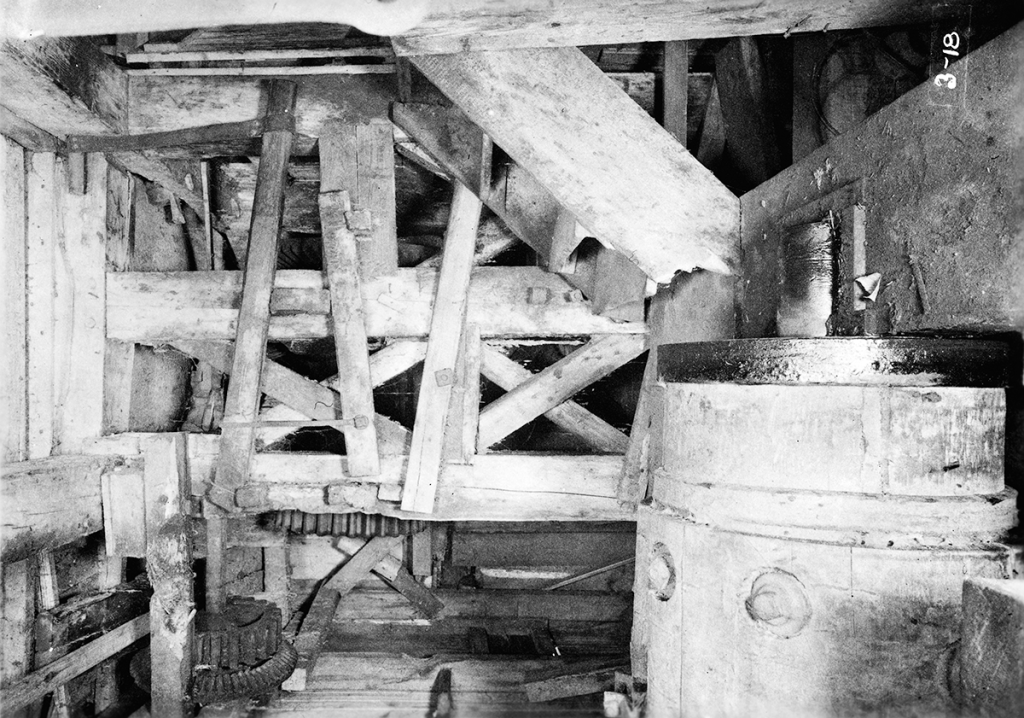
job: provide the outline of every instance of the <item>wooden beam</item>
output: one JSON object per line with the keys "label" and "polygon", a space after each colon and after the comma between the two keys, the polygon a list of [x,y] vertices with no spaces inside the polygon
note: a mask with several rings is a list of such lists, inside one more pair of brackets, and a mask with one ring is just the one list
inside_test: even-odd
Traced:
{"label": "wooden beam", "polygon": [[585,665],[581,667],[567,666],[561,668],[561,675],[540,678],[537,674],[527,674],[524,690],[530,702],[544,702],[576,696],[580,696],[607,691],[613,687],[616,671],[628,672],[628,666],[625,662],[605,659],[598,662],[605,664],[597,669]]}
{"label": "wooden beam", "polygon": [[[391,40],[399,56],[535,47],[610,45],[637,42],[699,39],[748,35],[785,34],[926,22],[954,15],[973,3],[961,0],[934,8],[905,0],[844,0],[826,7],[789,0],[765,0],[753,12],[748,4],[728,1],[710,4],[696,0],[650,0],[626,6],[616,0],[579,0],[572,2],[554,2],[539,6],[527,0],[507,0],[498,4],[490,0],[434,0],[428,17],[416,26]],[[1007,11],[1013,3],[1000,1],[993,4],[993,12]]]}
{"label": "wooden beam", "polygon": [[[242,280],[241,272],[155,272],[111,273],[107,275],[107,337],[125,341],[152,342],[187,340],[225,340],[234,338]],[[535,267],[479,267],[474,269],[470,283],[467,322],[479,326],[483,338],[548,337],[613,334],[645,334],[648,328],[641,322],[618,322],[591,313],[590,306],[564,279]],[[435,270],[400,269],[395,276],[361,283],[368,337],[427,337],[439,273]],[[331,336],[328,299],[322,272],[283,270],[276,274],[269,339],[277,341]]]}
{"label": "wooden beam", "polygon": [[317,591],[303,622],[295,641],[299,657],[295,670],[282,686],[285,691],[305,691],[307,681],[315,667],[331,626],[340,599],[350,592],[374,567],[389,555],[392,549],[402,541],[402,537],[373,537],[360,547],[341,565],[340,569],[325,581]]}
{"label": "wooden beam", "polygon": [[[621,454],[625,452],[629,439],[625,434],[573,401],[569,400],[545,412],[544,416],[560,427],[581,438],[600,453]],[[534,374],[525,368],[491,347],[484,347],[482,354],[481,370],[484,376],[506,391],[511,391],[532,378]]]}
{"label": "wooden beam", "polygon": [[[133,252],[133,206],[136,183],[132,175],[109,166],[107,173],[106,239],[105,246],[107,271],[125,271],[130,269]],[[134,366],[136,347],[134,343],[107,339],[104,355],[103,404],[102,427],[103,433],[119,433],[130,430],[130,415]]]}
{"label": "wooden beam", "polygon": [[37,152],[55,152],[59,150],[61,143],[57,138],[23,119],[5,107],[0,106],[0,134],[4,135],[22,146],[23,148]]}
{"label": "wooden beam", "polygon": [[[0,83],[5,89],[2,105],[9,111],[31,125],[59,139],[74,134],[116,135],[128,130],[128,75],[88,39],[43,37],[30,40],[4,39],[0,45]],[[108,160],[116,166],[162,184],[199,211],[203,210],[201,198],[182,183],[161,159],[136,152],[110,153]]]}
{"label": "wooden beam", "polygon": [[687,119],[689,58],[686,40],[666,42],[664,46],[664,66],[662,79],[663,95],[663,126],[683,147],[687,146]]}
{"label": "wooden beam", "polygon": [[585,387],[609,374],[644,351],[645,338],[632,336],[612,337],[596,338],[567,357],[538,373],[483,409],[480,416],[479,447],[485,447],[493,445],[515,430],[549,410],[557,406]]}
{"label": "wooden beam", "polygon": [[[295,419],[304,417],[313,420],[328,421],[336,418],[335,408],[339,402],[336,377],[328,380],[327,385],[307,379],[266,357],[264,363],[264,374],[261,386],[263,392],[283,403],[284,411],[277,407],[261,414],[258,421],[263,422]],[[175,342],[174,346],[184,353],[209,364],[218,372],[230,373],[232,352],[229,344],[221,342]],[[408,446],[410,432],[398,423],[379,414],[374,414],[375,433],[380,435],[384,452],[389,454],[404,453]],[[263,430],[257,431],[257,436],[263,436],[265,441],[270,437],[277,437],[285,435],[296,429],[262,435]]]}
{"label": "wooden beam", "polygon": [[[275,81],[270,84],[266,120],[268,129],[264,134],[256,191],[241,306],[239,310],[231,381],[226,399],[224,440],[216,479],[211,488],[211,501],[225,509],[234,507],[233,491],[246,483],[254,438],[254,429],[251,425],[258,417],[261,394],[260,387],[269,329],[271,296],[276,267],[286,173],[294,130],[295,84],[283,81]],[[247,423],[251,426],[229,427],[232,422]]]}
{"label": "wooden beam", "polygon": [[112,463],[108,458],[97,456],[62,456],[17,463],[6,463],[3,467],[0,482],[0,495],[3,504],[1,561],[8,563],[30,557],[42,550],[56,548],[104,528],[100,495],[101,476]]}
{"label": "wooden beam", "polygon": [[41,699],[56,687],[87,671],[111,656],[133,644],[150,633],[150,616],[147,614],[134,619],[104,634],[91,643],[16,681],[8,682],[0,687],[3,692],[5,712],[12,711]]}
{"label": "wooden beam", "polygon": [[739,199],[699,163],[578,49],[561,48],[419,57],[412,62],[496,142],[598,238],[626,255],[654,280],[667,283],[677,271],[699,267],[727,274],[738,256]]}
{"label": "wooden beam", "polygon": [[147,573],[153,588],[148,619],[151,633],[150,650],[153,681],[151,686],[152,708],[154,715],[183,718],[192,714],[193,645],[195,606],[193,593],[192,538],[189,514],[191,501],[185,434],[165,434],[151,437],[143,441],[144,475],[146,489]]}
{"label": "wooden beam", "polygon": [[355,124],[328,123],[320,132],[320,151],[321,192],[347,190],[352,207],[345,210],[349,229],[356,233],[361,276],[365,279],[394,273],[398,265],[395,199],[393,125],[385,119],[380,118]]}
{"label": "wooden beam", "polygon": [[358,3],[314,5],[304,2],[280,2],[276,0],[250,0],[241,6],[213,4],[199,13],[188,3],[153,0],[116,0],[97,5],[77,5],[70,7],[61,0],[13,0],[3,27],[5,35],[23,36],[50,35],[102,35],[189,29],[198,26],[208,28],[226,25],[258,25],[296,22],[350,25],[371,34],[392,35],[414,27],[426,14],[429,4],[424,0],[392,0],[386,8]]}
{"label": "wooden beam", "polygon": [[447,172],[484,199],[485,204],[523,241],[536,251],[545,262],[551,265],[552,239],[561,206],[548,191],[513,161],[502,168],[496,182],[486,187],[482,187],[478,148],[482,146],[485,135],[460,108],[410,103],[397,103],[392,106],[392,120],[413,138]]}
{"label": "wooden beam", "polygon": [[[450,464],[442,467],[436,507],[432,519],[440,521],[634,521],[634,509],[618,505],[615,490],[622,464],[621,456],[518,454],[493,453],[476,456],[472,465]],[[326,488],[365,487],[346,474],[346,457],[328,454],[262,453],[254,457],[251,477],[257,500],[246,509],[251,512],[296,509],[312,513],[335,513],[346,510],[346,505],[325,502]],[[213,472],[221,437],[190,434],[188,441],[193,496],[203,497]],[[149,434],[127,434],[97,439],[89,450],[101,455],[129,458],[139,455],[139,442]],[[399,485],[403,479],[407,456],[383,457],[381,474],[376,480],[382,484]],[[378,501],[367,508],[353,509],[403,518],[423,518],[422,514],[404,512],[393,503]]]}
{"label": "wooden beam", "polygon": [[349,203],[349,194],[344,188],[345,161],[354,159],[345,156],[346,137],[331,132],[322,136],[320,149],[321,179],[320,208],[324,265],[331,297],[331,310],[341,403],[339,417],[353,422],[344,428],[345,442],[351,470],[357,475],[374,475],[379,473],[378,441],[373,421],[374,407],[365,323],[360,286],[360,259],[355,235],[349,227],[348,216],[352,209]]}
{"label": "wooden beam", "polygon": [[403,510],[432,513],[441,464],[449,404],[456,373],[461,369],[456,366],[466,320],[466,311],[481,203],[464,185],[456,184],[432,315],[422,383],[418,397],[409,464],[402,499]]}
{"label": "wooden beam", "polygon": [[[58,606],[60,602],[59,590],[57,582],[56,567],[52,551],[48,549],[41,552],[37,557],[39,585],[39,611],[52,609]],[[69,696],[67,684],[55,684],[52,699],[50,715],[59,718],[69,718],[70,714]],[[44,655],[40,657],[41,652],[37,651],[37,665],[42,666],[52,662],[52,655]]]}
{"label": "wooden beam", "polygon": [[2,339],[7,352],[5,363],[8,369],[0,374],[0,459],[4,463],[21,461],[28,458],[28,425],[29,407],[27,402],[28,322],[26,302],[27,256],[26,170],[25,163],[26,154],[22,147],[4,137],[0,137],[0,224],[5,240],[0,243],[0,271],[2,275]]}

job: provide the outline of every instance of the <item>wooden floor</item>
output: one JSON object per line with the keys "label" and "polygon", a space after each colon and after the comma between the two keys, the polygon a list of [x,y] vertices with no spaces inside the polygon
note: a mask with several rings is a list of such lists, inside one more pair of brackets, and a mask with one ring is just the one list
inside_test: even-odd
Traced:
{"label": "wooden floor", "polygon": [[[525,686],[546,676],[573,671],[574,661],[557,658],[540,658],[455,654],[418,658],[396,653],[329,653],[321,655],[305,691],[285,694],[272,706],[254,711],[251,716],[355,716],[422,717],[432,715],[439,703],[434,687],[438,673],[446,667],[451,670],[451,716],[578,715],[602,716],[601,694],[531,703]],[[576,659],[575,664],[589,668],[594,662]]]}

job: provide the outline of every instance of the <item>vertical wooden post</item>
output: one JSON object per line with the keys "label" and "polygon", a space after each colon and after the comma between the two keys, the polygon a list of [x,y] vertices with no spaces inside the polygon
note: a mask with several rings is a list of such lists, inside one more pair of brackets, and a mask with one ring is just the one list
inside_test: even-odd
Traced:
{"label": "vertical wooden post", "polygon": [[[103,433],[108,434],[127,432],[130,428],[130,412],[133,371],[136,347],[134,343],[107,339],[104,360],[103,411]],[[106,211],[107,239],[105,249],[107,271],[126,271],[130,270],[132,240],[131,236],[133,197],[135,182],[130,174],[123,173],[111,166],[107,173],[107,206]]]}
{"label": "vertical wooden post", "polygon": [[[2,614],[0,623],[2,627],[0,659],[0,676],[5,684],[30,672],[33,666],[33,635],[32,624],[35,613],[35,562],[30,558],[13,563],[2,564],[2,581],[0,587],[2,594]],[[30,709],[4,710],[4,717],[19,718],[31,715]]]}
{"label": "vertical wooden post", "polygon": [[442,459],[445,429],[465,321],[468,292],[481,206],[480,200],[464,185],[457,183],[449,220],[436,292],[422,382],[418,399],[408,467],[401,505],[403,510],[432,513]]}
{"label": "vertical wooden post", "polygon": [[344,175],[352,175],[352,168],[345,168],[344,161],[352,161],[348,140],[352,138],[330,131],[320,138],[321,188],[319,203],[322,231],[324,269],[327,274],[338,369],[338,386],[341,403],[341,417],[353,423],[344,427],[349,473],[354,476],[370,476],[379,474],[380,467],[368,348],[360,287],[360,258],[355,235],[349,227],[348,218],[351,212],[350,194],[344,186]]}
{"label": "vertical wooden post", "polygon": [[153,590],[150,606],[152,685],[152,715],[170,718],[182,718],[192,715],[191,689],[195,606],[193,588],[191,527],[188,512],[190,491],[187,469],[185,434],[157,434],[143,441],[144,473],[146,488],[147,570]]}
{"label": "vertical wooden post", "polygon": [[[250,248],[247,256],[242,299],[238,321],[230,386],[227,395],[220,455],[209,495],[210,500],[225,509],[234,509],[234,491],[247,481],[255,433],[253,424],[258,418],[262,372],[269,327],[270,303],[276,266],[287,169],[294,133],[294,114],[296,87],[294,83],[276,80],[271,83],[256,186],[250,233]],[[246,425],[231,427],[232,423]]]}
{"label": "vertical wooden post", "polygon": [[0,226],[3,232],[3,240],[0,244],[0,271],[3,277],[0,283],[3,299],[0,309],[0,328],[4,349],[4,370],[0,374],[0,462],[17,462],[25,459],[27,451],[26,366],[26,237],[25,152],[20,146],[4,137],[0,137]]}
{"label": "vertical wooden post", "polygon": [[663,77],[663,127],[685,147],[687,143],[687,116],[689,63],[687,41],[666,41],[664,48]]}
{"label": "vertical wooden post", "polygon": [[[52,551],[48,549],[43,551],[37,556],[39,581],[38,592],[40,610],[53,609],[59,605],[59,591],[57,581],[56,569]],[[66,685],[57,685],[53,691],[50,718],[70,718],[70,706],[68,689]],[[41,656],[38,660],[40,667],[53,661],[53,656],[48,654],[44,660]],[[52,650],[55,647],[51,644],[48,649]]]}
{"label": "vertical wooden post", "polygon": [[220,612],[224,610],[226,599],[226,572],[227,546],[226,542],[227,520],[225,513],[207,500],[204,504],[204,515],[207,540],[206,544],[207,550],[205,580],[205,607],[207,611]]}

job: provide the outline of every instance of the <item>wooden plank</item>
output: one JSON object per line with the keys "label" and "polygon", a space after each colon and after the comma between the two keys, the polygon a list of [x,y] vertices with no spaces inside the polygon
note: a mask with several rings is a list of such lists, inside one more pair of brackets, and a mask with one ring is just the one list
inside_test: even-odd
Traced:
{"label": "wooden plank", "polygon": [[[620,454],[625,452],[629,439],[625,434],[573,401],[568,400],[542,414],[558,426],[578,436],[599,452],[615,454]],[[487,378],[506,391],[511,391],[534,376],[532,372],[491,347],[484,347],[481,368]]]}
{"label": "wooden plank", "polygon": [[687,116],[689,59],[686,40],[666,42],[664,46],[663,93],[663,127],[685,147],[687,143]]}
{"label": "wooden plank", "polygon": [[0,263],[3,273],[3,341],[8,353],[5,362],[6,370],[0,374],[0,403],[3,407],[3,415],[0,423],[4,463],[21,461],[27,457],[28,441],[28,420],[26,363],[27,323],[25,298],[26,294],[26,236],[25,151],[18,145],[4,137],[0,141],[0,187],[2,191],[2,228],[5,241],[0,242]]}
{"label": "wooden plank", "polygon": [[294,130],[295,84],[276,80],[270,86],[266,118],[275,128],[264,133],[252,223],[250,230],[250,250],[247,257],[241,307],[239,311],[232,371],[225,407],[223,442],[211,500],[226,509],[234,506],[233,490],[246,483],[254,440],[253,427],[230,428],[230,422],[254,422],[259,414],[260,386],[269,327],[271,295],[278,252],[278,244],[287,167]]}
{"label": "wooden plank", "polygon": [[295,639],[295,647],[299,654],[294,672],[280,685],[283,691],[305,691],[310,674],[314,669],[341,597],[338,591],[331,589],[321,589],[317,594],[303,620],[301,629]]}
{"label": "wooden plank", "polygon": [[528,680],[532,677],[528,675],[524,688],[530,702],[544,702],[576,696],[580,696],[607,691],[613,687],[616,671],[628,672],[628,664],[620,663],[619,664],[583,671],[573,671],[560,676],[536,680]]}
{"label": "wooden plank", "polygon": [[553,238],[558,216],[564,210],[550,193],[512,160],[500,169],[493,185],[485,188],[480,185],[479,153],[474,149],[483,145],[484,132],[459,108],[410,103],[395,103],[392,108],[392,120],[406,132],[449,174],[483,198],[486,206],[500,218],[514,234],[536,251],[548,265],[552,265]]}
{"label": "wooden plank", "polygon": [[610,373],[643,352],[645,347],[645,338],[628,336],[616,337],[607,336],[595,339],[558,362],[538,373],[483,409],[480,416],[479,447],[492,446],[513,431],[562,403],[578,391]]}
{"label": "wooden plank", "polygon": [[13,36],[34,36],[42,34],[63,35],[79,34],[86,35],[118,34],[177,30],[198,25],[205,28],[229,25],[262,25],[280,23],[323,23],[353,26],[365,32],[380,35],[396,34],[412,27],[424,17],[428,7],[422,0],[405,0],[395,3],[385,11],[373,6],[344,4],[319,6],[315,9],[303,4],[283,4],[275,0],[252,0],[243,7],[212,5],[199,14],[188,3],[144,1],[134,4],[126,0],[118,0],[100,5],[84,5],[69,13],[61,0],[41,0],[18,5],[7,20],[6,31]]}
{"label": "wooden plank", "polygon": [[442,456],[445,429],[459,348],[466,320],[466,310],[481,203],[464,185],[458,183],[453,200],[438,283],[424,368],[424,377],[419,394],[409,462],[402,502],[403,510],[430,513],[433,509]]}
{"label": "wooden plank", "polygon": [[[0,587],[3,629],[0,633],[0,674],[1,686],[13,683],[30,671],[33,666],[33,619],[36,613],[35,571],[36,563],[30,558],[13,563],[6,563],[0,566],[3,581]],[[4,699],[4,713],[15,718],[27,718],[33,714],[28,711],[18,711],[8,705],[6,695]]]}
{"label": "wooden plank", "polygon": [[[107,339],[104,356],[103,412],[103,433],[119,433],[130,430],[130,411],[135,350],[134,343]],[[106,213],[107,237],[105,246],[107,271],[126,271],[130,269],[132,252],[132,211],[135,182],[132,176],[109,166],[107,176],[108,195]]]}
{"label": "wooden plank", "polygon": [[143,442],[145,464],[147,544],[147,571],[153,590],[148,618],[151,632],[150,650],[153,679],[151,689],[153,714],[172,718],[183,717],[192,713],[191,687],[193,670],[193,646],[195,605],[193,593],[192,546],[189,512],[190,496],[185,434],[167,434],[150,437]]}
{"label": "wooden plank", "polygon": [[399,566],[394,578],[388,580],[389,584],[406,598],[413,606],[417,613],[426,618],[431,619],[438,615],[443,609],[444,605],[433,592],[415,579],[404,566]]}
{"label": "wooden plank", "polygon": [[320,205],[324,267],[331,299],[331,313],[338,370],[338,388],[341,401],[339,417],[354,423],[344,428],[345,444],[351,470],[357,475],[372,476],[380,472],[376,429],[373,422],[374,408],[366,332],[360,287],[360,259],[355,236],[348,226],[346,214],[349,210],[348,194],[334,178],[341,174],[335,166],[344,161],[339,143],[330,133],[321,137],[321,160],[322,171]]}
{"label": "wooden plank", "polygon": [[59,148],[60,141],[55,137],[23,119],[5,107],[0,106],[0,134],[19,144],[26,149],[38,152],[56,152]]}
{"label": "wooden plank", "polygon": [[324,585],[337,591],[343,596],[353,589],[357,583],[379,563],[390,555],[391,551],[404,540],[400,537],[373,537],[357,550]]}
{"label": "wooden plank", "polygon": [[[222,340],[234,338],[242,279],[240,272],[134,272],[107,274],[107,336],[124,341]],[[646,325],[639,322],[618,322],[592,314],[590,303],[582,299],[564,279],[535,267],[479,267],[474,269],[470,283],[467,322],[479,326],[483,338],[647,333]],[[427,337],[439,274],[436,270],[400,269],[395,276],[361,283],[368,337]],[[330,336],[329,305],[321,272],[285,270],[277,273],[269,338],[276,341]],[[548,300],[542,304],[532,303],[531,296],[543,296]],[[286,317],[279,313],[295,307]]]}
{"label": "wooden plank", "polygon": [[[0,47],[0,84],[5,87],[4,107],[27,122],[59,138],[75,133],[118,134],[128,129],[128,81],[126,73],[89,40],[64,37],[43,37],[30,40],[4,39]],[[134,152],[111,154],[108,158],[115,165],[162,184],[198,210],[202,208],[201,197],[174,179],[174,173],[161,159]],[[244,119],[251,119],[255,111]]]}
{"label": "wooden plank", "polygon": [[65,683],[90,669],[109,657],[126,648],[150,633],[150,615],[143,615],[110,631],[83,647],[26,676],[19,680],[5,683],[2,687],[4,696],[5,710],[14,710],[40,699],[53,690],[53,686]]}
{"label": "wooden plank", "polygon": [[147,536],[145,515],[146,509],[144,476],[139,470],[117,467],[101,475],[102,510],[105,548],[107,557],[145,557]]}
{"label": "wooden plank", "polygon": [[[700,267],[724,273],[738,257],[739,202],[736,196],[699,163],[578,49],[561,48],[419,57],[412,60],[418,68],[600,240],[627,256],[655,281],[668,282],[677,271]],[[597,145],[603,148],[598,155],[589,150]]]}
{"label": "wooden plank", "polygon": [[[336,390],[308,379],[269,359],[264,359],[264,374],[261,386],[262,391],[284,404],[260,415],[259,422],[308,418],[314,420],[328,421],[336,418],[335,409],[339,400]],[[230,361],[231,349],[229,344],[221,342],[175,342],[174,346],[185,353],[211,365],[217,371],[227,373],[232,369]],[[389,454],[402,453],[408,447],[409,431],[397,423],[381,415],[374,415],[375,432],[380,434],[384,451]],[[269,428],[260,430],[256,433],[266,441],[275,440],[295,430],[294,428],[275,431]]]}
{"label": "wooden plank", "polygon": [[[435,520],[509,521],[634,521],[634,509],[619,506],[614,492],[623,461],[619,456],[519,454],[494,453],[476,456],[472,465],[449,464],[442,469],[437,507],[434,516]],[[361,486],[345,476],[345,457],[330,454],[262,453],[254,458],[252,477],[255,486],[265,493],[248,511],[297,509],[313,513],[335,513],[345,510],[343,506],[329,505],[324,501],[325,487]],[[210,480],[221,437],[190,435],[188,444],[193,496],[202,497]],[[149,434],[129,434],[98,439],[89,450],[99,455],[113,455],[127,458],[138,455],[140,441]],[[380,481],[394,485],[401,483],[407,458],[396,456],[383,459]],[[391,503],[380,501],[362,511],[406,518],[423,518],[420,514],[404,512]]]}
{"label": "wooden plank", "polygon": [[[630,5],[628,13],[617,0],[583,0],[575,2],[549,3],[541,7],[526,0],[515,0],[497,5],[486,0],[435,0],[427,17],[415,27],[394,38],[395,53],[415,55],[533,47],[604,45],[651,41],[699,39],[749,35],[782,34],[927,22],[933,18],[953,16],[971,3],[953,2],[933,9],[902,0],[893,3],[880,0],[858,0],[825,7],[791,0],[767,0],[752,14],[748,6],[738,2],[716,3],[711,13],[706,2],[695,0],[654,0]],[[1011,5],[997,1],[993,9],[1005,10]]]}
{"label": "wooden plank", "polygon": [[1,560],[6,563],[29,557],[43,549],[55,548],[102,529],[103,521],[100,497],[101,474],[111,460],[98,456],[63,456],[3,465],[0,495],[3,504]]}
{"label": "wooden plank", "polygon": [[60,193],[59,217],[63,222],[63,241],[58,241],[55,298],[55,347],[64,347],[55,368],[55,395],[58,399],[53,440],[58,453],[71,453],[79,450],[85,441],[101,435],[103,427],[103,385],[105,348],[106,194],[107,164],[101,156],[89,155],[86,161],[87,186],[85,194]]}
{"label": "wooden plank", "polygon": [[396,215],[396,199],[394,163],[393,126],[389,121],[383,119],[355,126],[358,151],[358,185],[353,196],[355,210],[366,210],[370,212],[371,225],[366,235],[359,243],[360,275],[366,278],[393,274],[398,266]]}
{"label": "wooden plank", "polygon": [[[578,621],[602,623],[620,621],[628,622],[631,614],[632,596],[581,591],[505,590],[477,590],[439,589],[434,592],[444,605],[444,609],[435,617],[439,620],[450,619],[481,619],[490,618],[500,621],[542,619],[558,622]],[[406,621],[416,617],[415,610],[400,597],[388,591],[374,590],[360,590],[352,593],[336,615],[335,620],[337,626],[346,621]]]}
{"label": "wooden plank", "polygon": [[10,111],[43,130],[60,137],[76,132],[117,133],[126,130],[127,114],[127,75],[90,40],[64,37],[42,37],[31,40],[17,40],[7,36],[0,45],[0,83],[5,87],[4,106]]}
{"label": "wooden plank", "polygon": [[[39,610],[46,610],[53,609],[59,605],[60,599],[54,558],[51,550],[44,550],[37,557],[39,585]],[[70,714],[69,692],[66,684],[55,684],[51,701],[50,715],[59,718],[69,718]],[[40,668],[52,662],[52,656],[43,654],[42,658],[37,652],[37,660]]]}
{"label": "wooden plank", "polygon": [[475,455],[478,429],[481,398],[481,381],[482,345],[479,329],[475,324],[467,327],[463,339],[462,374],[460,385],[462,389],[461,424],[461,456],[464,462],[470,463]]}

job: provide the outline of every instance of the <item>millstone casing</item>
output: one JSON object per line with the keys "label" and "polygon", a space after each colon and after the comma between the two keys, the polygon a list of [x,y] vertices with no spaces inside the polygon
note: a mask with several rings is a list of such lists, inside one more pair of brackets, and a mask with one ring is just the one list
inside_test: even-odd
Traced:
{"label": "millstone casing", "polygon": [[[866,714],[883,708],[934,713],[951,705],[949,675],[959,631],[962,584],[966,577],[1004,578],[1022,574],[1021,552],[999,542],[1016,523],[1015,493],[1002,482],[1006,392],[1000,387],[934,385],[934,376],[922,378],[916,387],[903,375],[899,386],[695,383],[666,382],[661,466],[654,467],[652,496],[639,510],[633,661],[646,660],[650,716],[817,716]],[[675,589],[666,601],[656,597],[647,576],[652,556],[662,560],[667,548],[675,575]]]}

